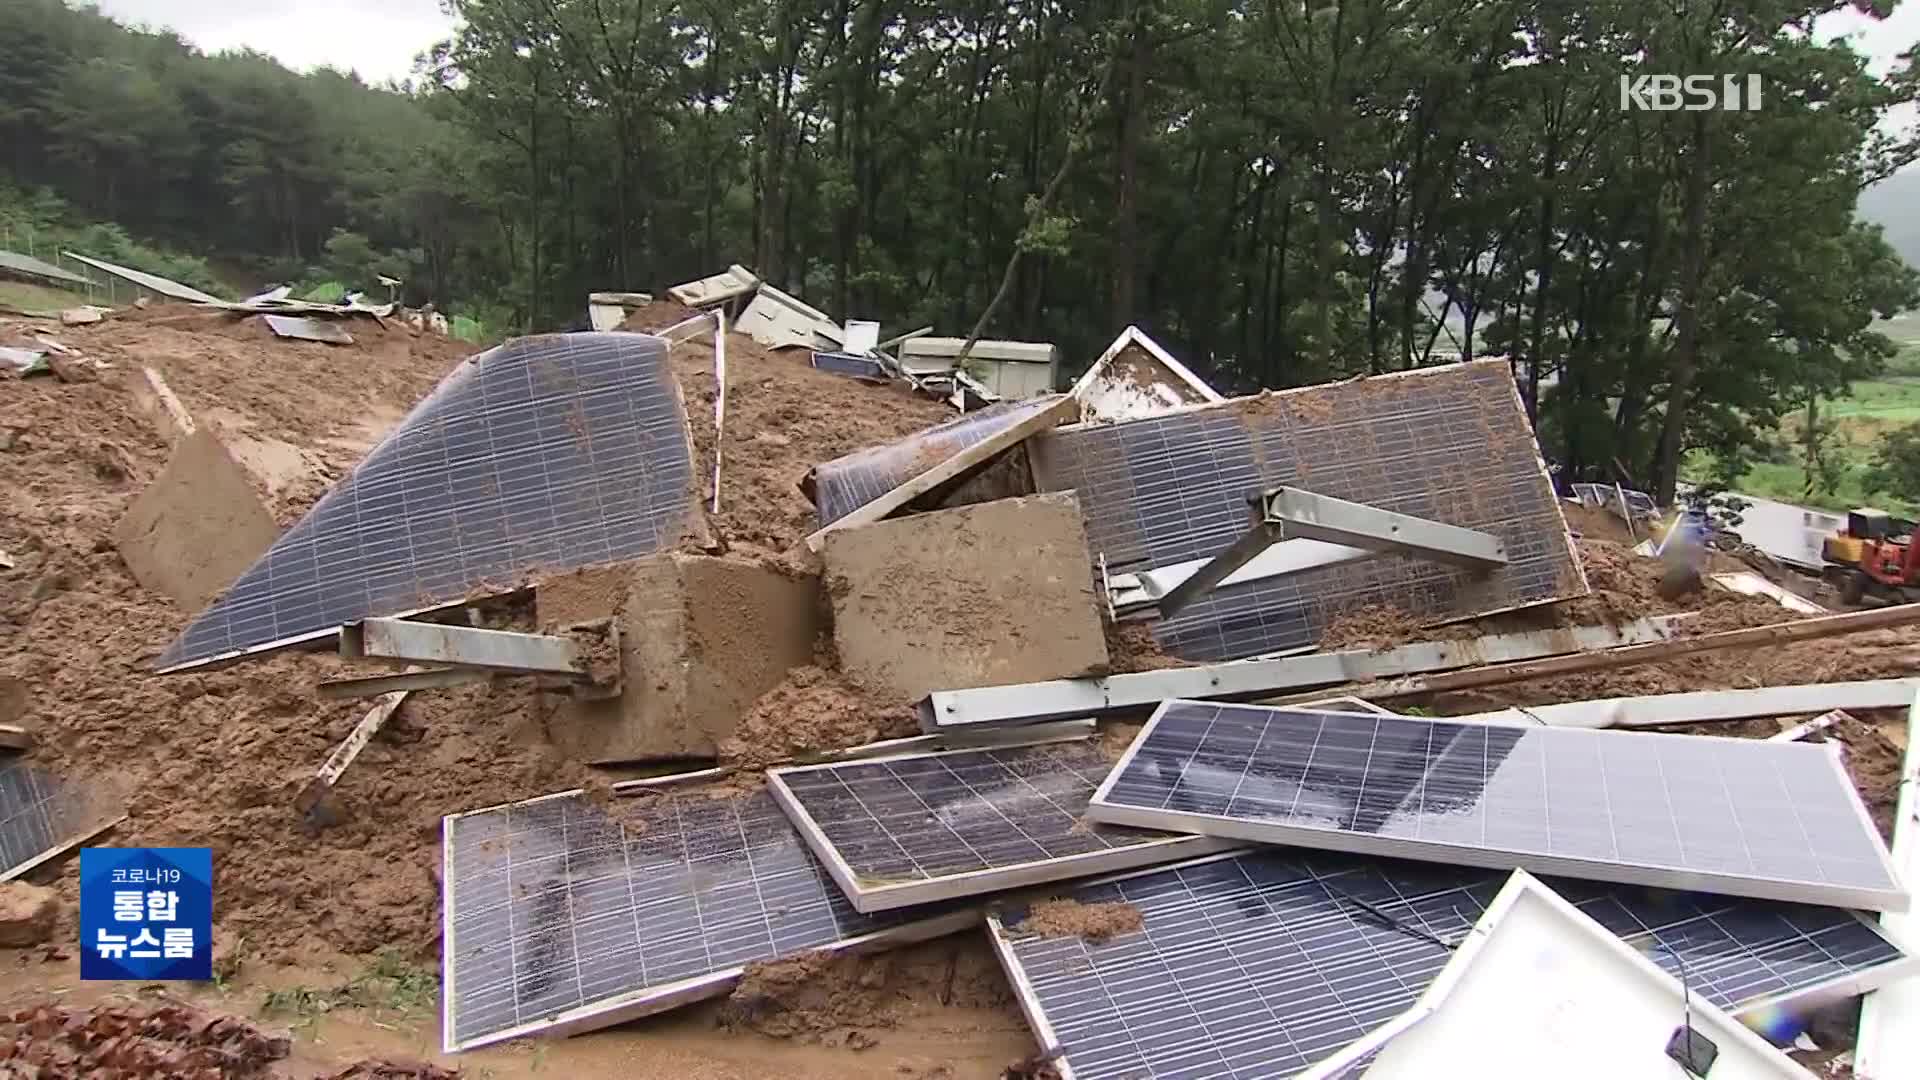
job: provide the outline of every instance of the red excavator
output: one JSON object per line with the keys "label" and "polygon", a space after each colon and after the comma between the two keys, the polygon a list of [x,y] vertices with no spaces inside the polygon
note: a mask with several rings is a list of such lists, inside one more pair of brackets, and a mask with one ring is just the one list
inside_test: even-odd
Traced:
{"label": "red excavator", "polygon": [[1920,601],[1920,545],[1914,544],[1914,522],[1894,518],[1881,510],[1857,509],[1849,512],[1845,531],[1826,537],[1821,554],[1829,564],[1829,573],[1837,577],[1843,605],[1856,606],[1869,596],[1901,602]]}

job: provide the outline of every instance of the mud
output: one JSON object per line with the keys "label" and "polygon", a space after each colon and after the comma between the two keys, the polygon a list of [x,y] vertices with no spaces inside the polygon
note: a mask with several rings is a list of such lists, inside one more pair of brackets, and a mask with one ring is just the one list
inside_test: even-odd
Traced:
{"label": "mud", "polygon": [[1045,937],[1077,937],[1095,944],[1103,943],[1116,936],[1139,932],[1144,928],[1144,920],[1138,908],[1127,902],[1113,902],[1084,904],[1069,897],[1037,901],[1029,909],[1027,915],[1013,930],[1019,935]]}
{"label": "mud", "polygon": [[815,665],[805,665],[792,669],[782,683],[759,698],[741,720],[735,736],[721,744],[721,762],[746,768],[802,758],[813,752],[857,746],[880,740],[918,734],[918,723],[913,701],[872,690],[849,676]]}
{"label": "mud", "polygon": [[983,934],[975,931],[938,941],[880,953],[862,955],[812,952],[771,962],[752,964],[717,1014],[721,1025],[733,1031],[751,1031],[775,1037],[862,1049],[882,1043],[886,1032],[939,1009],[959,1007],[1001,1016],[1017,1016],[1014,996]]}
{"label": "mud", "polygon": [[[797,486],[812,466],[873,445],[885,443],[951,418],[952,410],[899,384],[876,386],[811,368],[804,350],[768,351],[743,334],[730,333],[727,340],[727,394],[719,512],[712,523],[717,540],[731,551],[804,569],[812,568],[812,557],[795,548],[820,525],[813,506]],[[716,441],[714,420],[715,380],[711,334],[673,346],[670,361],[683,389],[695,451],[696,473],[704,495],[710,502]],[[626,325],[659,321],[636,313]]]}
{"label": "mud", "polygon": [[1153,636],[1150,623],[1139,621],[1116,622],[1108,620],[1104,628],[1111,673],[1132,673],[1189,666],[1189,662],[1168,654]]}
{"label": "mud", "polygon": [[284,1033],[267,1033],[240,1018],[216,1014],[189,1005],[129,1003],[79,1009],[49,1003],[20,1010],[0,1020],[0,1074],[49,1077],[96,1076],[133,1080],[247,1080],[279,1076],[273,1064],[289,1056],[292,1038]]}

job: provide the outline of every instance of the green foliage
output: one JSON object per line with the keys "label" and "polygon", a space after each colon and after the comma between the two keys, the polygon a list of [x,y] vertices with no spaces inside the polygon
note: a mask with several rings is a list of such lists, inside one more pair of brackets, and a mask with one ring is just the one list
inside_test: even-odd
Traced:
{"label": "green foliage", "polygon": [[1863,485],[1868,491],[1887,493],[1910,502],[1920,502],[1920,423],[1914,423],[1885,433],[1862,478]]}
{"label": "green foliage", "polygon": [[203,259],[137,242],[120,225],[87,221],[82,213],[48,189],[21,189],[0,180],[0,248],[11,244],[35,250],[45,260],[54,262],[58,253],[69,250],[163,276],[218,295],[230,289],[213,274]]}
{"label": "green foliage", "polygon": [[342,302],[348,290],[341,282],[328,280],[307,284],[302,289],[296,289],[297,298],[315,303],[336,304]]}
{"label": "green foliage", "polygon": [[[0,3],[0,169],[23,188],[54,187],[84,221],[112,220],[157,246],[244,259],[265,279],[377,291],[377,274],[405,279],[404,299],[468,313],[490,334],[568,326],[591,289],[658,289],[740,261],[833,314],[964,334],[999,292],[1010,254],[1021,255],[988,333],[1056,342],[1070,358],[1094,357],[1123,325],[1139,323],[1224,391],[1291,385],[1468,358],[1508,356],[1529,397],[1548,453],[1575,471],[1620,468],[1649,488],[1672,476],[1677,452],[1707,449],[1728,476],[1755,462],[1814,471],[1816,486],[1845,491],[1861,465],[1844,391],[1891,371],[1920,371],[1891,317],[1920,303],[1920,281],[1876,229],[1855,223],[1856,193],[1920,154],[1881,123],[1920,92],[1910,71],[1874,75],[1855,52],[1800,31],[1831,5],[1767,0],[1727,13],[1704,5],[1252,0],[1010,0],[1004,3],[764,0],[705,6],[609,0],[448,0],[458,28],[420,64],[418,86],[377,90],[331,71],[298,76],[255,54],[199,55],[171,36],[129,30],[57,0]],[[1621,73],[1758,73],[1767,92],[1759,111],[1650,113],[1619,108]],[[1801,425],[1808,401],[1840,426]]]}
{"label": "green foliage", "polygon": [[320,1016],[339,1008],[353,1008],[409,1014],[431,1006],[438,1000],[439,979],[433,970],[411,963],[393,951],[381,951],[362,972],[347,982],[328,988],[317,988],[303,985],[267,992],[260,1008],[262,1016],[289,1016],[310,1025]]}

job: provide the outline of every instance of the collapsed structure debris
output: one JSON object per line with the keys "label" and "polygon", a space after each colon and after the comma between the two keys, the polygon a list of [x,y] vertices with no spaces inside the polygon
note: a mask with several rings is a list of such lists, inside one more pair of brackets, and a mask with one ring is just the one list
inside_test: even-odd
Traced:
{"label": "collapsed structure debris", "polygon": [[[1466,364],[1228,401],[1134,329],[1067,395],[1042,395],[947,419],[861,319],[837,325],[738,267],[662,302],[622,304],[622,331],[522,339],[458,364],[435,389],[395,384],[392,428],[314,504],[259,493],[254,464],[280,433],[214,397],[210,377],[123,363],[104,386],[34,384],[149,415],[107,422],[131,440],[109,522],[171,484],[168,460],[223,446],[229,490],[293,526],[223,582],[158,662],[156,709],[228,735],[193,753],[197,769],[264,755],[275,778],[193,820],[265,864],[238,867],[232,926],[275,934],[259,905],[289,866],[324,881],[323,900],[278,901],[347,946],[440,944],[445,1051],[606,1026],[728,992],[756,964],[954,936],[996,957],[1042,1056],[1071,1077],[1398,1067],[1423,1033],[1476,1032],[1479,981],[1524,992],[1498,944],[1539,930],[1605,961],[1564,988],[1636,1019],[1616,1050],[1635,1061],[1664,1053],[1686,1002],[1694,1008],[1679,1050],[1778,1060],[1724,1024],[1873,990],[1885,1025],[1905,1022],[1916,959],[1898,935],[1847,908],[1901,908],[1916,876],[1897,826],[1891,856],[1873,826],[1895,788],[1885,757],[1844,761],[1830,748],[1879,727],[1834,719],[1813,743],[1736,723],[1847,708],[1872,719],[1915,696],[1905,646],[1877,638],[1867,669],[1751,663],[1739,676],[1704,675],[1701,658],[1910,627],[1910,607],[1796,619],[1750,581],[1696,596],[1698,615],[1616,588],[1632,561],[1571,536],[1503,364]],[[80,566],[151,608],[114,646],[130,656],[177,627],[126,575],[137,559],[39,510]],[[38,704],[39,756],[119,740]],[[1118,913],[1112,933],[1033,933],[1021,923],[1070,903]],[[1603,673],[1647,666],[1689,683],[1680,698],[1612,688]],[[723,320],[751,292],[763,326],[807,351],[783,355]],[[66,580],[48,546],[5,532],[34,582]],[[692,766],[683,776],[618,781],[585,767],[667,760]],[[1137,673],[1113,616],[1175,655]],[[18,611],[72,612],[62,585],[23,583]],[[85,350],[130,360],[107,343],[145,315],[78,329]],[[1710,721],[1742,736],[1578,730]],[[874,365],[876,384],[843,379],[818,365],[826,352]],[[136,805],[137,840],[188,830]],[[285,350],[316,366],[369,345]],[[217,667],[244,659],[276,686],[269,692]],[[333,641],[337,659],[263,655]],[[1612,963],[1631,952],[1674,977],[1666,981]],[[1339,974],[1388,966],[1392,986]],[[1216,962],[1257,948],[1257,971]],[[1369,609],[1392,634],[1354,631]],[[1779,669],[1803,685],[1750,686]]]}

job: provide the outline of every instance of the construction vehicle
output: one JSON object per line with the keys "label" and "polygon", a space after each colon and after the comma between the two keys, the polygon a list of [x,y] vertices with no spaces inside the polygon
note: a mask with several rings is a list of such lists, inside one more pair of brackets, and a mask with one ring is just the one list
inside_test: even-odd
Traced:
{"label": "construction vehicle", "polygon": [[1900,602],[1920,601],[1920,545],[1914,544],[1914,523],[1874,509],[1862,508],[1849,511],[1844,531],[1824,538],[1821,555],[1828,565],[1827,575],[1836,579],[1843,605],[1855,606],[1870,596]]}

